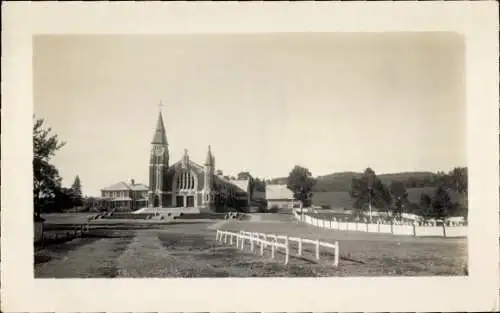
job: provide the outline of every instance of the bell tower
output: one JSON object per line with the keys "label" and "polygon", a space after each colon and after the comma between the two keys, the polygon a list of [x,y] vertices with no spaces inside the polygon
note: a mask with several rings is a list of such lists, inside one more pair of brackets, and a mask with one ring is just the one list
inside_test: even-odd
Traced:
{"label": "bell tower", "polygon": [[210,208],[213,206],[214,200],[213,179],[215,167],[215,160],[211,150],[211,148],[209,144],[206,159],[204,163],[204,182],[203,197],[202,202],[205,207]]}
{"label": "bell tower", "polygon": [[168,144],[161,110],[158,117],[155,133],[151,142],[151,147],[149,167],[149,179],[148,202],[148,207],[159,208],[164,207],[166,203],[167,180],[167,172],[169,164],[169,159]]}

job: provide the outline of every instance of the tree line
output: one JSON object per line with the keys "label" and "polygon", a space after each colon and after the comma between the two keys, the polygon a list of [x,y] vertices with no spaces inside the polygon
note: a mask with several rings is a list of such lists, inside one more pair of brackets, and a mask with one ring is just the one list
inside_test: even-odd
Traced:
{"label": "tree line", "polygon": [[[419,203],[411,202],[408,198],[408,192],[404,183],[400,181],[393,180],[389,185],[383,183],[371,168],[366,169],[361,177],[352,179],[350,195],[353,200],[353,210],[358,214],[364,212],[369,211],[370,207],[378,211],[384,211],[397,217],[404,213],[410,213],[419,215],[428,218],[432,218],[441,219],[452,216],[467,216],[468,207],[467,203],[468,187],[467,167],[456,167],[447,173],[441,172],[439,178],[439,182],[431,194],[421,193]],[[450,192],[455,192],[459,194],[458,201],[453,202],[450,196]]]}
{"label": "tree line", "polygon": [[[438,182],[431,194],[421,193],[419,203],[409,201],[407,187],[404,181],[393,180],[388,184],[383,182],[371,168],[367,168],[360,176],[352,178],[349,193],[353,201],[352,209],[355,215],[360,215],[370,211],[379,211],[386,212],[396,217],[401,217],[402,213],[412,213],[428,218],[442,219],[451,216],[467,216],[468,208],[467,200],[468,192],[468,176],[466,167],[457,167],[446,173],[440,171]],[[301,200],[306,207],[310,204],[318,179],[313,177],[310,171],[306,168],[296,165],[291,171],[287,179],[287,186],[293,193],[296,200]],[[455,192],[459,194],[459,201],[451,201],[450,192]]]}

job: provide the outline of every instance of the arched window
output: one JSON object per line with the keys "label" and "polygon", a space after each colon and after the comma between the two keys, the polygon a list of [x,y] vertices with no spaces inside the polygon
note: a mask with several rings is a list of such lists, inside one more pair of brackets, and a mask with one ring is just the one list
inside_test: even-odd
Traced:
{"label": "arched window", "polygon": [[177,176],[176,185],[176,189],[179,190],[194,190],[195,188],[195,179],[191,173],[187,171],[183,171]]}

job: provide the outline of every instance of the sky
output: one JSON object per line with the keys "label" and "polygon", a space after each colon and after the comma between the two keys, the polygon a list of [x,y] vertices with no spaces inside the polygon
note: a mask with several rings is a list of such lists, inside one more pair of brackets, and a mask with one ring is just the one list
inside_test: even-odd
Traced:
{"label": "sky", "polygon": [[456,166],[466,166],[464,42],[462,37],[449,33],[292,33],[286,34],[211,35],[48,35],[33,37],[33,66],[34,110],[36,118],[42,118],[66,144],[53,159],[65,186],[71,185],[76,175],[80,177],[84,194],[96,196],[102,188],[120,181],[147,182],[150,146],[162,102],[171,163],[179,160],[186,148],[193,162],[202,163],[211,144],[217,167],[229,176],[245,170],[260,178],[286,177],[295,164],[307,167],[314,176],[345,171],[361,171],[370,166],[376,173],[449,170]]}

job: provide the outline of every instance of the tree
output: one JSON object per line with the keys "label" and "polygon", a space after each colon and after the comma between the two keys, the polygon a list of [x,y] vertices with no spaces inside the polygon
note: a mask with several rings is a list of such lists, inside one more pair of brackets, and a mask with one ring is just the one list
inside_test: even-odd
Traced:
{"label": "tree", "polygon": [[395,215],[401,216],[402,211],[403,213],[403,209],[408,203],[408,193],[402,182],[398,181],[392,181],[391,185],[389,187],[393,202],[393,213],[395,213]]}
{"label": "tree", "polygon": [[265,181],[263,179],[255,178],[254,181],[254,189],[255,191],[264,192],[265,190]]}
{"label": "tree", "polygon": [[300,201],[305,205],[309,204],[311,196],[312,189],[315,185],[316,181],[312,176],[311,172],[306,168],[296,165],[289,174],[287,181],[287,186],[293,193],[294,199]]}
{"label": "tree", "polygon": [[352,181],[350,195],[354,200],[353,206],[358,214],[362,211],[370,210],[371,207],[384,210],[390,206],[391,202],[391,194],[388,188],[384,185],[371,168],[367,168],[360,178],[353,178]]}
{"label": "tree", "polygon": [[81,189],[81,182],[79,176],[77,175],[71,187],[72,193],[74,197],[74,204],[77,206],[79,206],[83,204],[83,197]]}
{"label": "tree", "polygon": [[65,142],[60,141],[57,135],[52,133],[52,128],[44,128],[44,120],[34,118],[33,133],[33,167],[34,177],[33,182],[34,186],[33,191],[35,214],[39,215],[42,210],[42,205],[47,201],[40,201],[44,198],[50,198],[55,196],[60,189],[61,183],[61,179],[57,169],[54,165],[50,164],[50,161],[57,151],[65,145]]}
{"label": "tree", "polygon": [[459,207],[457,212],[461,212],[461,215],[465,215],[463,213],[468,211],[468,172],[466,167],[455,167],[449,174],[451,183],[449,187],[458,193],[460,197],[458,205]]}
{"label": "tree", "polygon": [[449,195],[444,185],[441,185],[436,188],[433,200],[432,201],[433,217],[439,219],[444,219],[450,211],[452,207],[452,203]]}
{"label": "tree", "polygon": [[428,217],[432,216],[432,201],[431,197],[427,194],[425,193],[421,193],[419,205],[420,206],[420,210],[419,215],[423,216],[424,217]]}

